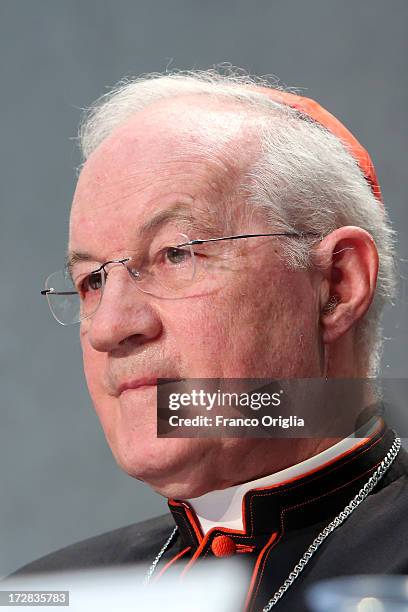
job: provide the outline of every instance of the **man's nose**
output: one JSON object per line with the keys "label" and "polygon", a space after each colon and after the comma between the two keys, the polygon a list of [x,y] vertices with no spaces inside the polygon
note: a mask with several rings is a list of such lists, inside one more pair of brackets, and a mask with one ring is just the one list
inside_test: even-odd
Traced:
{"label": "man's nose", "polygon": [[98,308],[89,321],[83,321],[89,326],[88,331],[89,342],[94,349],[101,352],[109,352],[122,347],[131,339],[133,343],[141,345],[158,337],[162,330],[162,323],[158,311],[154,307],[151,301],[151,297],[137,288],[136,282],[131,279],[128,273],[121,265],[110,270],[107,277],[101,301]]}

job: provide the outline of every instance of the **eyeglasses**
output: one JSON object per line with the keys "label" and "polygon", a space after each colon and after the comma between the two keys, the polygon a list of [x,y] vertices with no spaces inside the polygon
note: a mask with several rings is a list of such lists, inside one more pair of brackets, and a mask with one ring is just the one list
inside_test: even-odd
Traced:
{"label": "eyeglasses", "polygon": [[218,266],[211,262],[211,253],[198,252],[192,248],[208,243],[260,237],[283,237],[302,238],[319,235],[311,232],[300,233],[292,232],[278,233],[243,234],[215,238],[190,240],[185,234],[178,234],[167,244],[160,243],[142,255],[138,252],[128,252],[124,258],[106,261],[96,269],[86,270],[83,263],[78,271],[71,271],[67,267],[48,276],[41,294],[46,296],[52,315],[62,325],[74,324],[90,317],[95,313],[101,301],[108,276],[114,267],[124,267],[135,286],[142,292],[160,298],[174,299],[187,297],[199,289],[201,283],[213,275]]}

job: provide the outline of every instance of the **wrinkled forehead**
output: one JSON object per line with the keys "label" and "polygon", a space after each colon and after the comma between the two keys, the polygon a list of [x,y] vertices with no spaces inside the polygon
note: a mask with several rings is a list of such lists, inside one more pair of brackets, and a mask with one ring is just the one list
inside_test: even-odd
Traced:
{"label": "wrinkled forehead", "polygon": [[221,206],[223,196],[234,188],[247,163],[248,154],[247,117],[237,109],[195,100],[193,104],[189,99],[170,103],[158,103],[136,114],[104,140],[89,158],[82,169],[75,194],[71,214],[70,241],[77,240],[77,235],[113,224],[142,223],[161,208],[175,204],[178,199],[197,207],[210,202],[215,209]]}
{"label": "wrinkled forehead", "polygon": [[[231,109],[209,108],[194,104],[180,104],[158,105],[136,114],[107,138],[88,159],[80,175],[71,212],[68,260],[73,253],[86,254],[86,258],[96,262],[108,259],[115,253],[136,249],[141,238],[140,229],[156,223],[166,222],[166,214],[176,209],[177,215],[191,218],[188,227],[206,227],[209,233],[222,234],[223,214],[226,194],[231,193],[245,164],[237,153],[237,143],[242,141],[245,118]],[[239,202],[229,203],[228,217],[238,220]],[[240,147],[246,152],[249,147]]]}

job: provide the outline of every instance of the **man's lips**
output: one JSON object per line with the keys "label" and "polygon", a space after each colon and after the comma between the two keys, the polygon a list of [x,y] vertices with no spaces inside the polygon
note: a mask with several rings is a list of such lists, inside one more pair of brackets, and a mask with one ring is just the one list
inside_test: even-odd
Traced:
{"label": "man's lips", "polygon": [[157,377],[143,377],[145,378],[140,378],[126,381],[119,385],[118,389],[118,393],[119,397],[123,392],[130,390],[140,389],[142,388],[156,386],[157,384]]}
{"label": "man's lips", "polygon": [[126,391],[131,390],[140,389],[150,387],[155,387],[159,384],[159,380],[163,380],[163,383],[172,382],[176,382],[182,379],[177,378],[173,378],[168,377],[164,379],[160,377],[144,377],[142,378],[134,379],[126,381],[119,385],[117,389],[117,395],[119,396]]}

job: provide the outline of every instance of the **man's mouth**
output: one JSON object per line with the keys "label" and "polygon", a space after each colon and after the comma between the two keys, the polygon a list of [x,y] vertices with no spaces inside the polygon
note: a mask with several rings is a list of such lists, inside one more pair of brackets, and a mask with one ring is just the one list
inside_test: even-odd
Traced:
{"label": "man's mouth", "polygon": [[156,387],[161,384],[165,384],[171,382],[177,382],[183,379],[170,377],[169,378],[153,377],[143,377],[141,378],[133,379],[126,381],[119,385],[117,392],[118,397],[127,391],[134,390],[143,390],[152,387]]}

